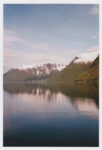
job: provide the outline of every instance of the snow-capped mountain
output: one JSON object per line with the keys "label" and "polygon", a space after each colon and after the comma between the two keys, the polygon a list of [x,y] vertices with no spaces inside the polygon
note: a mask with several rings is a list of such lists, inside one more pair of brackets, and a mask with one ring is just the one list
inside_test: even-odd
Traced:
{"label": "snow-capped mountain", "polygon": [[[95,52],[87,52],[82,54],[77,57],[76,57],[66,66],[64,70],[61,71],[57,74],[51,79],[50,78],[50,82],[72,82],[76,81],[81,74],[87,71],[90,66],[91,68],[91,66],[98,56],[99,55],[98,51],[93,51]],[[95,73],[93,70],[93,74],[98,78],[98,66],[96,70],[95,68]],[[91,78],[92,80],[92,77]]]}
{"label": "snow-capped mountain", "polygon": [[95,52],[88,52],[80,54],[77,58],[76,56],[75,59],[71,62],[76,63],[86,63],[90,62],[90,63],[94,61],[99,54],[98,51],[93,51]]}
{"label": "snow-capped mountain", "polygon": [[55,64],[47,63],[47,64],[33,65],[25,65],[21,67],[15,68],[14,69],[22,70],[23,71],[27,72],[32,71],[32,73],[36,75],[49,74],[56,71],[60,71],[66,66],[63,64]]}
{"label": "snow-capped mountain", "polygon": [[36,65],[38,66],[34,65],[27,65],[20,67],[11,69],[11,70],[4,74],[4,80],[7,81],[23,81],[36,80],[45,79],[51,77],[56,73],[60,71],[64,68],[65,68],[65,65],[61,64],[56,64],[46,63],[48,64]]}
{"label": "snow-capped mountain", "polygon": [[89,68],[89,67],[97,57],[99,55],[98,51],[93,51],[95,52],[90,52],[84,53],[80,55],[79,56],[74,58],[71,63],[67,65],[59,64],[52,64],[50,63],[38,65],[25,65],[21,67],[11,69],[11,70],[4,74],[4,80],[7,81],[30,81],[46,79],[50,78],[52,82],[62,82],[71,81],[69,82],[76,80],[78,76]]}

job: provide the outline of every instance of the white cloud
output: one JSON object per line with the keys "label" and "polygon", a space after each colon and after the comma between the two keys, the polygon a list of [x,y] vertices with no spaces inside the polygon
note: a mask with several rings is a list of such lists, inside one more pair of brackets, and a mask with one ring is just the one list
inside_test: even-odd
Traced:
{"label": "white cloud", "polygon": [[99,7],[100,6],[96,5],[92,7],[90,11],[90,14],[94,15],[98,15],[99,13]]}
{"label": "white cloud", "polygon": [[27,53],[14,51],[10,49],[6,49],[8,48],[4,49],[4,72],[5,72],[12,68],[21,67],[25,65],[34,65],[32,64],[37,65],[47,63],[59,63],[59,62],[61,63],[64,59],[65,58],[61,58],[61,57],[48,54],[40,53],[41,54],[36,53],[38,54],[32,53]]}
{"label": "white cloud", "polygon": [[94,46],[89,48],[88,48],[84,51],[89,52],[94,52],[99,51],[99,46]]}
{"label": "white cloud", "polygon": [[48,48],[48,44],[43,43],[45,44],[41,43],[37,44],[33,44],[23,39],[19,36],[18,35],[16,32],[9,30],[4,30],[4,46],[9,46],[13,44],[14,42],[19,43],[20,43],[29,47],[39,49],[43,49],[44,50]]}
{"label": "white cloud", "polygon": [[94,33],[96,34],[91,35],[92,40],[93,39],[95,39],[99,38],[99,32]]}
{"label": "white cloud", "polygon": [[10,46],[13,42],[23,43],[26,42],[18,37],[17,36],[15,32],[8,30],[4,30],[4,45]]}

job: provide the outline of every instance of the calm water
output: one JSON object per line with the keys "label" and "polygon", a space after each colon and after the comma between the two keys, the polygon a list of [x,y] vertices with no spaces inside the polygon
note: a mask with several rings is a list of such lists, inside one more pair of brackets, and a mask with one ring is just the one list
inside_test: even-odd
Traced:
{"label": "calm water", "polygon": [[98,132],[99,126],[98,101],[98,90],[97,86],[91,85],[78,85],[56,84],[43,85],[38,84],[34,85],[35,84],[22,84],[4,84],[4,146],[98,146]]}

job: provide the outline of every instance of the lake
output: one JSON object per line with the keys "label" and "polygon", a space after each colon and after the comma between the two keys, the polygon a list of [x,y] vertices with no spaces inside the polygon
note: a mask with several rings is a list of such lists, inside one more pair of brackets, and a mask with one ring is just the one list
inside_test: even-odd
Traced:
{"label": "lake", "polygon": [[4,86],[4,99],[3,103],[4,109],[4,135],[3,142],[4,146],[74,146],[72,147],[81,146],[85,147],[88,146],[98,146],[99,140],[99,101],[98,86],[93,84],[89,85],[81,84],[72,84],[70,85],[62,83],[63,84],[43,84],[21,83],[5,83]]}

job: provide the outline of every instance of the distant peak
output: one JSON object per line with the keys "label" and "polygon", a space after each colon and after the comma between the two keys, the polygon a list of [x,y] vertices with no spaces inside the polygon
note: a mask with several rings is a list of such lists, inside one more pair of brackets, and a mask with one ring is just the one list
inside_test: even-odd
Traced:
{"label": "distant peak", "polygon": [[45,64],[34,65],[36,64],[30,65],[24,65],[21,67],[12,68],[14,69],[17,70],[15,69],[27,71],[29,69],[45,69],[43,68],[47,69],[51,69],[60,71],[67,65],[61,64],[47,63],[43,63]]}

